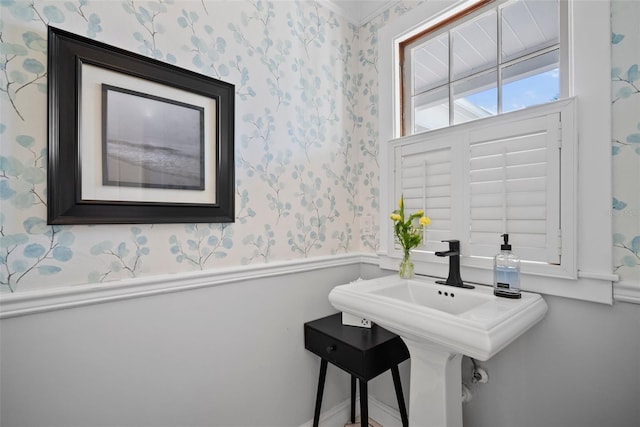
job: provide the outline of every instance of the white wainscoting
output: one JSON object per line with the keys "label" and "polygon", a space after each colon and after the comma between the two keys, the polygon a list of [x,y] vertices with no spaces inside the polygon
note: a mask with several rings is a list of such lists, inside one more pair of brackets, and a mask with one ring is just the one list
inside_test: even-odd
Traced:
{"label": "white wainscoting", "polygon": [[[335,313],[327,296],[334,286],[381,274],[370,256],[354,254],[199,273],[180,274],[30,293],[25,292],[2,297],[0,387],[0,425],[20,427],[80,425],[84,427],[151,425],[157,426],[208,425],[297,426],[313,417],[320,358],[304,348],[303,323]],[[327,372],[324,401],[326,408],[332,408],[349,397],[349,375],[336,368]],[[379,387],[394,391],[390,379]],[[372,383],[369,396],[378,396]]]}

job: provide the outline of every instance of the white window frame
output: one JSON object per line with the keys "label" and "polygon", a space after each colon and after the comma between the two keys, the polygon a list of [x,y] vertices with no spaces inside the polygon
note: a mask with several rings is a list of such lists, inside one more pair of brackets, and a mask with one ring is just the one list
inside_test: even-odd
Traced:
{"label": "white window frame", "polygon": [[[451,62],[452,50],[450,32],[463,24],[476,19],[491,10],[498,12],[509,0],[491,0],[485,4],[481,1],[475,1],[465,2],[473,9],[476,3],[480,5],[476,9],[464,14],[453,22],[430,33],[430,26],[425,27],[427,33],[418,37],[400,49],[405,49],[404,55],[403,84],[404,117],[402,125],[406,136],[420,133],[412,131],[415,127],[415,110],[412,106],[414,96],[413,91],[412,56],[405,51],[418,47],[426,41],[443,34],[449,35],[449,57]],[[437,87],[431,87],[429,91],[446,87],[448,91],[449,113],[449,124],[443,127],[452,126],[454,103],[452,87],[457,82],[482,75],[492,71],[496,73],[496,90],[498,94],[497,105],[498,115],[503,113],[502,83],[502,70],[511,65],[519,63],[527,59],[558,49],[560,55],[559,59],[560,73],[560,100],[568,97],[566,77],[568,73],[567,66],[567,34],[560,31],[558,43],[523,55],[511,58],[507,61],[501,61],[500,48],[497,56],[495,66],[472,73],[460,79],[454,79],[452,65],[449,66],[447,82]],[[566,1],[560,1],[559,18],[561,23],[568,12]],[[496,25],[501,26],[500,13],[496,13]],[[502,42],[501,30],[497,29],[497,38]]]}
{"label": "white window frame", "polygon": [[[579,106],[575,119],[579,144],[577,152],[576,212],[573,219],[576,231],[575,244],[576,263],[569,277],[549,277],[541,273],[523,273],[521,282],[523,290],[584,300],[612,304],[612,282],[619,280],[612,272],[612,225],[610,209],[612,196],[610,73],[610,1],[560,0],[567,2],[568,24],[561,35],[567,39],[568,72],[564,73],[567,80],[561,83],[566,97],[575,97]],[[432,0],[424,3],[379,30],[379,106],[380,176],[380,235],[381,241],[380,268],[397,269],[399,259],[394,251],[392,230],[388,216],[395,207],[393,170],[389,168],[388,149],[390,142],[400,136],[400,86],[399,43],[473,5],[478,0]],[[461,271],[464,280],[489,285],[493,279],[491,269],[466,264],[463,257]],[[415,260],[417,273],[443,277],[447,275],[447,262],[433,256],[426,260]]]}

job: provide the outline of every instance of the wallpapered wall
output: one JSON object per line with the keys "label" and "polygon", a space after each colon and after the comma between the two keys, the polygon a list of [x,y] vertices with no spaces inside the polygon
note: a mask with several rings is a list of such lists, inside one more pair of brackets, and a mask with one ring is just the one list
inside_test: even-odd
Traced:
{"label": "wallpapered wall", "polygon": [[[377,249],[378,176],[377,105],[377,29],[421,2],[401,2],[360,28],[351,24],[321,3],[308,1],[120,1],[5,1],[0,2],[0,205],[0,289],[3,293],[122,279],[143,276]],[[236,220],[235,224],[135,225],[47,227],[46,221],[46,30],[48,24],[236,84]],[[614,191],[613,209],[615,270],[623,280],[640,281],[640,138],[640,70],[639,2],[616,1],[612,2],[612,84]],[[363,234],[359,222],[366,214],[374,223],[372,234]]]}
{"label": "wallpapered wall", "polygon": [[613,189],[614,269],[620,276],[622,280],[639,283],[640,279],[640,105],[640,1],[614,0],[612,4],[612,115],[613,133],[612,137],[613,171]]}
{"label": "wallpapered wall", "polygon": [[[307,1],[85,1],[8,1],[0,2],[1,24],[0,78],[1,104],[0,223],[1,289],[4,293],[151,275],[361,251],[374,251],[378,244],[375,226],[371,234],[360,233],[360,218],[364,213],[377,222],[378,178],[376,125],[377,85],[375,40],[378,24],[408,9],[402,2],[360,30],[322,3]],[[47,24],[236,84],[236,222],[232,224],[46,226],[47,97],[46,42]]]}

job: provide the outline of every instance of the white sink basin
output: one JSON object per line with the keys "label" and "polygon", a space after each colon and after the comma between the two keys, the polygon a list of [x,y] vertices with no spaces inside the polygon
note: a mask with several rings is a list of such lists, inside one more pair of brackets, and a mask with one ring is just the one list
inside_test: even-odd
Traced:
{"label": "white sink basin", "polygon": [[477,286],[473,290],[437,284],[429,279],[406,280],[394,275],[371,280],[364,280],[334,288],[329,295],[329,300],[338,310],[366,318],[401,336],[408,347],[411,356],[409,425],[423,427],[462,427],[462,395],[461,360],[463,354],[481,360],[487,360],[509,344],[545,316],[547,305],[540,295],[523,292],[521,299],[507,299],[494,296],[490,286]]}
{"label": "white sink basin", "polygon": [[402,301],[403,303],[421,306],[453,314],[460,314],[488,301],[489,299],[486,295],[470,292],[466,290],[463,292],[456,292],[455,289],[441,289],[438,295],[437,290],[427,284],[416,281],[400,281],[399,279],[398,283],[372,291],[372,294],[383,296]]}
{"label": "white sink basin", "polygon": [[545,316],[547,305],[540,295],[524,292],[521,299],[507,299],[494,296],[490,286],[477,286],[472,290],[437,284],[429,279],[406,280],[394,275],[371,280],[364,280],[336,287],[330,292],[329,299],[333,306],[339,310],[369,319],[407,339],[436,344],[450,351],[463,354],[481,360],[487,360],[509,344]]}

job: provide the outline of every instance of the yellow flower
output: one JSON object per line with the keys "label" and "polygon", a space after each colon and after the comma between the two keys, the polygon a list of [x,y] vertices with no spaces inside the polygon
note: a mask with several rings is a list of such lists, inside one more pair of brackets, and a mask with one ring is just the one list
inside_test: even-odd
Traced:
{"label": "yellow flower", "polygon": [[[402,195],[398,204],[400,209],[393,211],[390,215],[390,219],[394,221],[393,229],[396,242],[402,247],[404,254],[408,257],[409,251],[421,244],[423,236],[423,227],[428,226],[431,222],[429,217],[424,216],[424,210],[421,209],[412,214],[405,215],[404,206],[404,200]],[[417,223],[416,219],[419,220],[419,226]]]}

